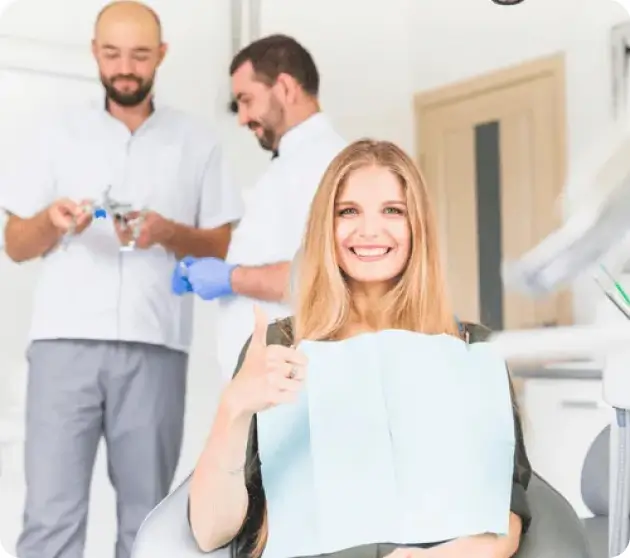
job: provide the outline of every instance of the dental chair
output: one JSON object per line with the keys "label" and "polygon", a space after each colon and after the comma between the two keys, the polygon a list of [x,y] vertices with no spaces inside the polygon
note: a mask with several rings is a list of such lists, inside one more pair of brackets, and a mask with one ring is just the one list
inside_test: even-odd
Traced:
{"label": "dental chair", "polygon": [[607,558],[608,554],[609,519],[609,500],[610,456],[609,452],[610,442],[610,426],[606,426],[594,440],[589,448],[583,465],[581,479],[581,492],[584,503],[595,517],[583,519],[587,536],[593,558]]}
{"label": "dental chair", "polygon": [[[528,499],[532,513],[532,521],[528,533],[523,536],[517,558],[605,558],[606,550],[600,555],[591,554],[583,525],[571,506],[560,494],[534,472],[527,491]],[[144,522],[136,538],[131,558],[199,558],[207,555],[198,549],[191,533],[187,518],[187,507],[190,477],[188,478],[154,509]],[[231,558],[233,549],[227,548],[211,553],[212,558]]]}
{"label": "dental chair", "polygon": [[[527,492],[528,501],[532,515],[532,520],[529,530],[522,538],[516,558],[601,558],[591,554],[583,523],[566,499],[537,474],[533,472]],[[146,519],[138,532],[132,553],[132,558],[197,558],[208,555],[200,551],[196,545],[190,530],[187,517],[187,508],[190,476],[155,508]],[[485,340],[490,332],[485,327],[474,324],[465,324],[472,342]],[[212,553],[212,558],[236,558],[235,545]]]}

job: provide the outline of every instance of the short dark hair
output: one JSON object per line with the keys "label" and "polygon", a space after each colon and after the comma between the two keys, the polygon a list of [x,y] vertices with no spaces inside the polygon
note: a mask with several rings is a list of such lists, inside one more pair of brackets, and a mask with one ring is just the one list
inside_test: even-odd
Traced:
{"label": "short dark hair", "polygon": [[230,66],[230,75],[234,74],[243,64],[250,62],[258,79],[265,83],[272,85],[281,73],[289,75],[297,81],[305,92],[313,96],[317,96],[319,91],[319,74],[311,54],[299,43],[292,37],[280,34],[274,34],[255,41],[246,46],[234,56]]}

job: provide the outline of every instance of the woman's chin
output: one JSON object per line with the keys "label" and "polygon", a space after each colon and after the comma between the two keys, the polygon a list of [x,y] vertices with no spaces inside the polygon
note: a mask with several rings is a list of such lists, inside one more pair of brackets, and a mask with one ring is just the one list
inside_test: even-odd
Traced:
{"label": "woman's chin", "polygon": [[353,275],[347,274],[349,282],[357,286],[364,287],[375,287],[380,286],[389,288],[398,276],[397,274],[387,273],[357,273]]}

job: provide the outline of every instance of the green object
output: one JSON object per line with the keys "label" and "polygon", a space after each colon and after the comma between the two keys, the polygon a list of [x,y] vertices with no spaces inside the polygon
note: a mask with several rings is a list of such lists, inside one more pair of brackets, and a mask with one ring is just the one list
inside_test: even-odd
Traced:
{"label": "green object", "polygon": [[609,271],[602,265],[600,265],[601,268],[614,284],[615,288],[622,297],[626,304],[630,307],[630,298],[623,288],[615,279]]}

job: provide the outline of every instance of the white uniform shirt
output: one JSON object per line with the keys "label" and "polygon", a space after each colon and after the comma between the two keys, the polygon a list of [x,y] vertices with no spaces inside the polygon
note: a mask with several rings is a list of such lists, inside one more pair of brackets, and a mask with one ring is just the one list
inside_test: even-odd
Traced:
{"label": "white uniform shirt", "polygon": [[[0,207],[23,218],[30,217],[58,198],[66,197],[78,202],[84,199],[100,200],[105,189],[111,185],[110,196],[117,201],[131,203],[139,209],[146,208],[184,225],[212,228],[239,220],[242,215],[241,197],[228,179],[220,147],[215,134],[195,118],[175,110],[160,106],[134,134],[101,107],[79,107],[63,114],[41,132],[31,161],[16,165],[0,186]],[[162,345],[177,350],[188,351],[192,335],[192,296],[179,297],[171,293],[171,277],[176,261],[175,256],[160,246],[123,253],[109,217],[105,220],[96,220],[81,234],[71,238],[66,249],[59,247],[44,257],[34,298],[30,339],[71,339],[118,340]]]}
{"label": "white uniform shirt", "polygon": [[[329,164],[348,143],[335,130],[326,116],[320,112],[285,133],[279,144],[279,156],[272,160],[266,173],[261,177],[247,201],[244,215],[233,235],[227,259],[230,263],[251,266],[271,264],[293,260],[300,246],[312,199]],[[253,309],[255,304],[260,305],[270,321],[291,315],[291,308],[285,304],[258,301],[244,296],[229,296],[219,300],[218,327],[219,334],[218,353],[222,375],[226,380],[232,377],[241,349],[253,330],[254,320]]]}

